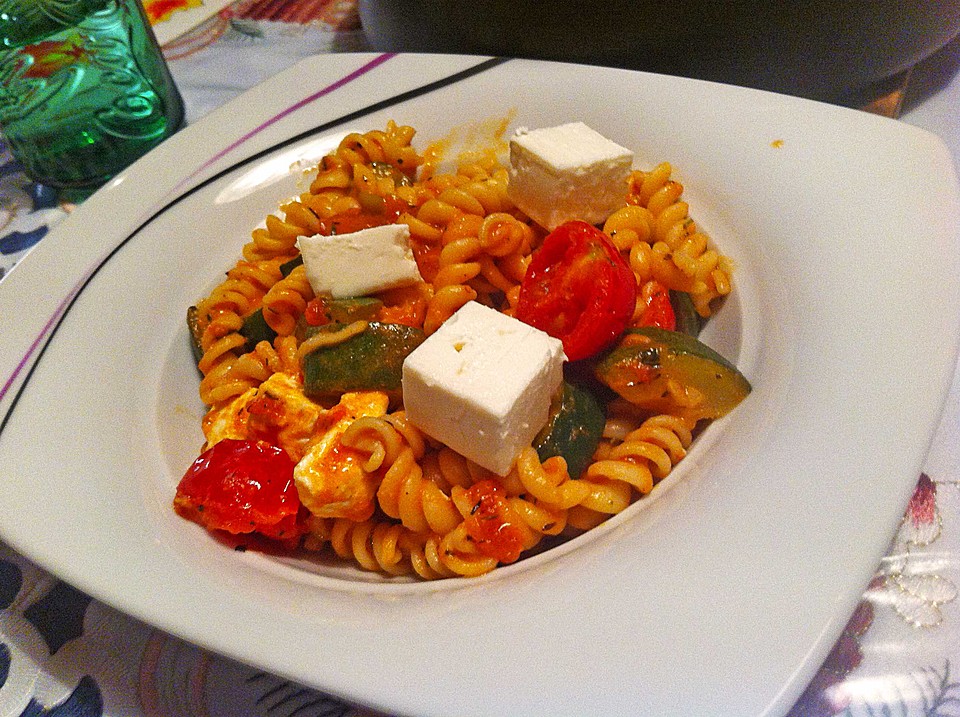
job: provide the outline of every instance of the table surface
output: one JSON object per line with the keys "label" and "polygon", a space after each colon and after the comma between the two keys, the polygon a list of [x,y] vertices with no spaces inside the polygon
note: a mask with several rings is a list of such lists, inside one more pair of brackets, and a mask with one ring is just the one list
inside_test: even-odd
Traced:
{"label": "table surface", "polygon": [[[303,717],[365,714],[330,697],[210,653],[143,624],[85,596],[0,544],[0,717],[53,715],[75,717],[156,716]],[[960,575],[960,384],[955,376],[943,418],[909,508],[858,607],[830,655],[790,714],[795,716],[960,715],[960,678],[953,671],[960,657],[960,602],[956,601]],[[189,123],[308,55],[363,50],[368,47],[351,0],[144,0],[184,99]],[[896,96],[901,120],[936,133],[960,159],[960,40],[912,70],[905,90]],[[0,279],[72,208],[59,203],[53,193],[28,181],[6,152],[0,156]]]}

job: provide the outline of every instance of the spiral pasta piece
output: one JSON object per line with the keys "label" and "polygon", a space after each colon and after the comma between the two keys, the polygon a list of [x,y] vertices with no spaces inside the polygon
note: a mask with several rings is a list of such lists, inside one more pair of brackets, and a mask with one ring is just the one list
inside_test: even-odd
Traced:
{"label": "spiral pasta piece", "polygon": [[[284,365],[278,354],[269,342],[263,341],[257,344],[253,351],[236,356],[230,351],[224,351],[218,354],[216,364],[210,368],[200,383],[200,397],[204,403],[214,406],[224,403],[261,384]],[[227,346],[232,345],[231,337],[227,337],[220,342]],[[216,350],[216,346],[203,355],[205,359]]]}
{"label": "spiral pasta piece", "polygon": [[273,262],[258,262],[240,261],[227,272],[225,280],[215,287],[213,291],[196,305],[201,347],[206,350],[222,338],[238,331],[242,326],[244,318],[260,307],[263,296],[282,277],[278,265]]}
{"label": "spiral pasta piece", "polygon": [[455,528],[463,520],[452,500],[435,482],[424,476],[422,468],[415,461],[412,451],[405,450],[387,472],[378,492],[378,499],[384,512],[400,520],[405,526],[417,532],[429,531],[438,534],[446,534]]}
{"label": "spiral pasta piece", "polygon": [[439,269],[433,280],[434,287],[438,290],[451,285],[468,283],[481,272],[480,264],[476,261],[482,250],[477,234],[482,221],[478,216],[460,213],[447,226],[442,237],[442,246],[439,257]]}
{"label": "spiral pasta piece", "polygon": [[[470,536],[466,523],[476,508],[467,490],[478,481],[491,479],[490,473],[445,447],[437,451],[429,449],[418,430],[406,421],[403,411],[383,417],[363,417],[350,424],[342,438],[343,444],[362,453],[364,470],[383,475],[377,493],[378,507],[385,516],[394,520],[408,531],[401,543],[415,573],[425,578],[478,575],[493,569],[499,560],[484,553]],[[508,522],[519,532],[521,549],[525,551],[537,545],[545,535],[560,535],[567,525],[566,509],[545,503],[530,495],[521,481],[506,479]],[[371,556],[372,547],[353,556],[366,569],[384,570]],[[348,550],[342,540],[340,551],[347,555]],[[350,550],[357,551],[358,547],[351,544]]]}
{"label": "spiral pasta piece", "polygon": [[426,334],[429,335],[436,331],[446,320],[467,303],[477,298],[478,294],[472,287],[461,284],[455,284],[439,289],[429,301],[423,328]]}
{"label": "spiral pasta piece", "polygon": [[532,228],[509,213],[499,211],[483,216],[469,213],[441,211],[440,205],[434,204],[431,208],[447,223],[440,237],[441,248],[439,252],[437,270],[432,279],[435,292],[428,305],[425,329],[430,334],[464,304],[479,297],[491,304],[494,292],[500,292],[509,299],[507,303],[514,306],[536,237]]}
{"label": "spiral pasta piece", "polygon": [[560,535],[566,527],[568,519],[568,511],[557,507],[518,496],[509,498],[510,507],[524,520],[520,525],[524,528],[525,536],[523,543],[523,549],[528,550],[537,545],[543,536],[553,536]]}
{"label": "spiral pasta piece", "polygon": [[709,247],[709,238],[699,230],[689,214],[689,205],[682,199],[683,185],[671,177],[672,169],[669,163],[661,163],[649,172],[635,171],[631,174],[628,205],[614,212],[604,224],[604,229],[620,250],[628,253],[630,264],[640,282],[655,279],[669,288],[689,293],[699,315],[706,317],[712,313],[711,302],[731,291],[730,278],[733,269],[729,260]]}
{"label": "spiral pasta piece", "polygon": [[614,445],[606,447],[599,452],[600,458],[587,467],[583,482],[591,485],[590,493],[579,505],[603,513],[613,514],[622,510],[631,502],[631,492],[627,487],[631,487],[642,496],[650,493],[656,483],[666,477],[677,463],[685,457],[687,449],[692,441],[692,429],[695,421],[678,416],[663,414],[646,419],[639,427],[625,435],[622,441]]}
{"label": "spiral pasta piece", "polygon": [[290,259],[297,254],[296,241],[301,236],[311,236],[319,232],[320,226],[320,218],[310,207],[297,200],[293,200],[281,205],[280,216],[273,214],[267,216],[263,227],[258,227],[251,232],[251,240],[243,247],[243,257],[250,261],[260,261],[279,258]]}
{"label": "spiral pasta piece", "polygon": [[317,194],[306,193],[300,194],[300,203],[307,208],[321,220],[330,218],[336,215],[361,210],[360,201],[354,196],[333,190],[323,191]]}
{"label": "spiral pasta piece", "polygon": [[457,575],[465,577],[475,577],[489,572],[497,567],[498,559],[482,554],[468,534],[462,521],[456,528],[442,537],[436,550],[437,556],[443,567]]}
{"label": "spiral pasta piece", "polygon": [[[520,542],[522,551],[527,551],[534,547],[547,535],[558,535],[563,532],[567,522],[567,509],[548,504],[532,496],[526,494],[523,484],[517,480],[514,473],[498,481],[503,486],[508,496],[506,500],[508,523],[521,532]],[[451,497],[464,519],[472,515],[477,506],[469,499],[467,487],[460,485],[454,485],[451,490]]]}
{"label": "spiral pasta piece", "polygon": [[474,483],[494,476],[491,472],[473,462],[446,446],[442,446],[436,454],[436,462],[433,474],[438,483],[446,487],[458,486],[464,488],[471,487]]}
{"label": "spiral pasta piece", "polygon": [[422,579],[429,580],[456,577],[475,577],[491,571],[498,565],[496,560],[479,554],[462,531],[456,530],[445,536],[407,532],[402,541],[402,545],[412,570]]}
{"label": "spiral pasta piece", "polygon": [[281,277],[277,263],[270,261],[252,262],[240,261],[228,272],[225,280],[196,305],[196,329],[202,354],[197,365],[204,377],[201,382],[200,391],[203,402],[210,404],[229,399],[265,379],[268,375],[263,356],[264,350],[238,363],[247,350],[247,338],[240,333],[246,317],[261,307],[264,296]]}
{"label": "spiral pasta piece", "polygon": [[321,529],[314,527],[314,536],[321,538],[311,547],[318,548],[327,542],[336,555],[344,559],[353,561],[365,570],[393,575],[404,575],[412,571],[408,551],[403,548],[403,543],[407,535],[407,530],[399,525],[373,519],[361,522],[357,522],[344,518],[322,519],[329,523]]}
{"label": "spiral pasta piece", "polygon": [[516,475],[526,492],[534,496],[538,500],[558,508],[569,508],[582,502],[588,496],[589,488],[584,482],[571,479],[566,468],[566,463],[562,458],[552,457],[541,463],[535,450],[531,447],[523,448],[516,460]]}
{"label": "spiral pasta piece", "polygon": [[295,268],[284,278],[274,284],[264,296],[262,302],[264,319],[270,328],[280,335],[291,335],[296,328],[298,317],[302,316],[307,304],[315,295],[306,275],[305,267],[301,265]]}
{"label": "spiral pasta piece", "polygon": [[[415,132],[412,127],[398,125],[391,120],[384,131],[375,130],[363,133],[353,132],[343,138],[334,152],[323,158],[318,168],[317,175],[310,187],[310,193],[317,194],[329,189],[347,190],[353,188],[373,192],[399,192],[402,181],[397,174],[410,179],[424,160],[411,145]],[[372,164],[393,168],[395,172],[373,172]],[[379,179],[389,179],[393,184],[380,184]]]}
{"label": "spiral pasta piece", "polygon": [[395,419],[366,417],[354,421],[346,430],[342,439],[345,445],[361,451],[367,456],[362,468],[371,474],[382,473],[377,495],[378,505],[382,512],[415,532],[448,533],[460,523],[462,518],[451,499],[430,477],[426,476],[418,461],[423,454],[425,445],[419,433],[402,415]]}
{"label": "spiral pasta piece", "polygon": [[409,535],[405,541],[412,569],[421,578],[427,580],[434,580],[444,578],[456,577],[457,573],[446,566],[440,556],[440,537],[431,535]]}

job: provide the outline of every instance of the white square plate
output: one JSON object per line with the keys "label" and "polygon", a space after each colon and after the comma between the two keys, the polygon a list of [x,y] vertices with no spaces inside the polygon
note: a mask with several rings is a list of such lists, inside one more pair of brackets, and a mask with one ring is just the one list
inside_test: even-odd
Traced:
{"label": "white square plate", "polygon": [[[207,648],[375,708],[411,715],[761,715],[787,711],[833,645],[893,535],[915,483],[953,373],[960,327],[960,201],[951,158],[937,138],[896,121],[785,96],[635,72],[539,62],[450,56],[336,55],[310,58],[176,135],[105,187],[56,228],[0,284],[0,536],[15,549],[97,599]],[[183,313],[237,258],[250,230],[298,187],[293,163],[322,157],[347,130],[381,129],[389,118],[415,127],[422,142],[506,116],[514,126],[538,127],[580,120],[635,152],[639,167],[670,160],[698,222],[736,263],[735,292],[711,322],[704,339],[740,366],[755,390],[735,412],[713,425],[655,495],[565,546],[475,580],[395,584],[345,569],[228,550],[171,510],[174,488],[202,443],[196,371],[191,361]]]}

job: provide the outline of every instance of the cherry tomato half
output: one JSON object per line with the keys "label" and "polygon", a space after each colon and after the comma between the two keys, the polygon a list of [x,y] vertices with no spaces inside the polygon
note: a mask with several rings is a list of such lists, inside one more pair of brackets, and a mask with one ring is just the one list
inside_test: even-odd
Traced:
{"label": "cherry tomato half", "polygon": [[293,478],[294,463],[282,449],[263,441],[224,439],[202,453],[185,473],[178,486],[173,506],[180,515],[211,530],[221,530],[236,534],[257,532],[272,538],[293,538],[298,531],[296,520],[300,504]]}
{"label": "cherry tomato half", "polygon": [[558,227],[546,237],[542,245],[535,251],[522,284],[515,317],[561,340],[568,360],[574,361],[594,355],[612,343],[626,329],[635,309],[637,288],[634,274],[615,246],[602,231],[584,221],[570,221]]}

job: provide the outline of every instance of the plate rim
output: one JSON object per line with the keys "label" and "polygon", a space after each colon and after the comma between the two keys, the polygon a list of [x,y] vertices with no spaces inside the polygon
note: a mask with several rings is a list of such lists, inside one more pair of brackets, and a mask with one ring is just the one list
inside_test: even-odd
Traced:
{"label": "plate rim", "polygon": [[[243,96],[229,103],[183,132],[194,132],[188,135],[183,133],[174,137],[170,143],[166,143],[131,168],[128,172],[121,176],[121,180],[94,196],[89,205],[83,205],[73,216],[69,217],[51,231],[50,235],[36,249],[40,249],[53,236],[59,237],[50,245],[66,243],[65,235],[72,231],[75,226],[80,224],[81,220],[85,220],[88,215],[96,215],[94,209],[84,210],[88,206],[98,209],[105,208],[111,203],[106,200],[112,198],[111,191],[116,196],[127,180],[134,181],[136,177],[143,176],[151,171],[151,165],[155,165],[163,161],[178,149],[181,144],[189,146],[193,144],[193,138],[201,136],[201,132],[216,126],[213,122],[218,122],[231,115],[238,105],[247,95]],[[4,296],[5,292],[3,288],[4,284],[13,285],[9,281],[11,277],[16,276],[21,266],[33,267],[34,264],[40,264],[41,260],[45,261],[46,252],[41,252],[36,255],[41,258],[31,260],[32,252],[0,284],[0,297]],[[202,187],[215,183],[221,172],[228,173],[235,168],[219,170],[213,166],[211,175],[200,180],[200,184],[190,189],[189,192],[202,191]],[[345,66],[358,62],[362,62],[367,58],[376,58],[387,57],[383,55],[364,54],[357,56],[345,56],[338,61]],[[307,66],[314,67],[317,62],[316,58],[307,58],[277,77],[283,77],[289,73],[300,72]],[[511,60],[511,63],[515,62],[527,66],[554,66],[558,72],[562,63],[546,63],[541,61]],[[931,144],[931,152],[937,151],[933,146],[940,140],[922,130],[903,125],[899,125],[908,133],[912,132],[921,133],[935,139]],[[784,686],[785,691],[781,696],[781,700],[769,708],[773,710],[780,706],[789,706],[783,699],[789,699],[790,691]],[[601,68],[591,68],[591,70],[599,73],[608,72],[624,72],[630,75],[642,75],[647,74],[628,71],[612,71]],[[471,58],[465,60],[460,56],[449,56],[459,58],[459,62],[464,65],[475,62],[487,62],[481,59]],[[822,654],[832,645],[832,640],[825,640],[819,647]],[[0,425],[0,432],[12,414],[7,410],[4,414],[3,421]],[[151,210],[149,207],[138,215],[138,222],[145,217],[150,215]],[[0,521],[0,535],[7,539],[8,533],[2,521]],[[279,81],[275,78],[263,84],[269,87],[277,87]],[[754,90],[746,90],[742,88],[734,88],[734,91],[744,91],[748,93],[770,94]],[[942,396],[941,405],[946,396],[946,386],[949,386],[949,378],[953,375],[950,371]],[[798,678],[794,678],[793,685],[795,696],[799,694],[797,687]],[[786,102],[796,101],[802,105],[810,101],[793,98]],[[98,599],[111,603],[111,601],[101,594],[97,594]],[[955,175],[952,175],[954,185],[952,191],[956,196],[956,186]],[[701,81],[691,80],[676,80],[681,82],[698,83]],[[266,152],[270,153],[276,151],[275,147],[271,146]],[[197,640],[193,637],[187,636],[187,638],[204,644],[202,640]],[[28,545],[24,551],[28,558],[30,557]],[[954,357],[956,354],[956,338],[953,349]],[[844,625],[835,626],[837,633]],[[330,58],[325,56],[322,61],[329,62]],[[175,633],[176,629],[163,628]],[[222,644],[218,651],[230,653],[222,649]],[[405,56],[397,56],[402,62]],[[5,406],[4,402],[0,402],[0,407]],[[178,137],[184,138],[175,143]],[[336,120],[335,124],[340,124],[340,120]],[[930,143],[930,138],[923,141]],[[297,678],[302,680],[302,674]],[[320,689],[329,689],[327,686]],[[381,705],[388,708],[390,705]],[[177,201],[183,199],[178,197]],[[932,440],[932,430],[930,436]],[[81,580],[81,584],[85,581]]]}

